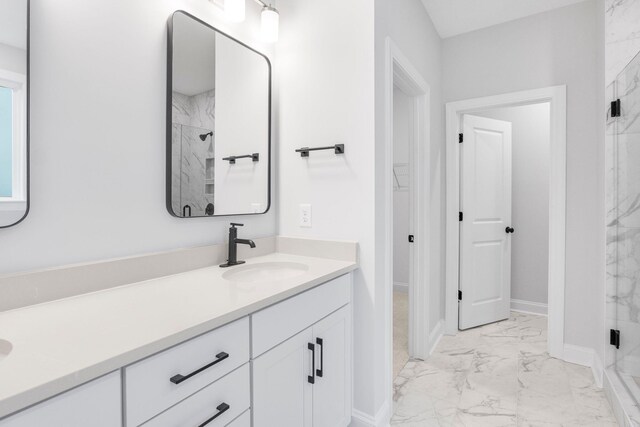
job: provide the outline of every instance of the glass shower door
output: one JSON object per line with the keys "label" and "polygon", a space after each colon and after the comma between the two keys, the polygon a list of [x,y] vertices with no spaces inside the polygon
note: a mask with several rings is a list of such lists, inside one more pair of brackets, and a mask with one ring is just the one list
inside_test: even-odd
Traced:
{"label": "glass shower door", "polygon": [[616,369],[636,400],[640,402],[640,56],[636,56],[619,75],[615,83],[615,90],[620,101],[620,115],[613,124],[614,130],[613,164],[615,181],[612,190],[613,215],[609,237],[615,241],[614,251],[608,255],[615,257],[615,264],[611,270],[615,277],[615,304],[617,327],[620,332],[620,347],[616,352]]}

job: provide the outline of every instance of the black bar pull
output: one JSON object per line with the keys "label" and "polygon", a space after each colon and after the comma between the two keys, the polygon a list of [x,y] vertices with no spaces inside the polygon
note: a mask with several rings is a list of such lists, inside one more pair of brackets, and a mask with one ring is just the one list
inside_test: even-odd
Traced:
{"label": "black bar pull", "polygon": [[197,427],[203,427],[207,425],[225,412],[230,409],[230,405],[227,405],[229,404],[223,402],[219,405],[216,408],[218,412]]}
{"label": "black bar pull", "polygon": [[179,384],[188,379],[215,365],[229,357],[229,354],[225,352],[221,352],[216,355],[216,360],[186,375],[178,374],[170,378],[170,381],[175,384]]}
{"label": "black bar pull", "polygon": [[309,157],[309,153],[312,151],[327,150],[334,150],[334,154],[344,154],[345,151],[344,144],[336,144],[332,146],[318,147],[313,148],[303,147],[294,151],[301,153],[301,157]]}
{"label": "black bar pull", "polygon": [[316,344],[320,346],[320,368],[316,370],[316,375],[321,378],[323,377],[323,365],[324,367],[323,358],[323,351],[324,347],[323,344],[323,339],[321,338],[317,338],[316,340]]}
{"label": "black bar pull", "polygon": [[231,164],[235,164],[237,159],[247,158],[251,158],[253,162],[258,162],[259,160],[259,153],[255,153],[251,154],[245,155],[224,157],[222,160],[227,161]]}
{"label": "black bar pull", "polygon": [[311,384],[315,384],[315,356],[315,345],[312,343],[308,343],[308,348],[312,353],[312,370],[311,368],[312,375],[308,375],[308,382]]}

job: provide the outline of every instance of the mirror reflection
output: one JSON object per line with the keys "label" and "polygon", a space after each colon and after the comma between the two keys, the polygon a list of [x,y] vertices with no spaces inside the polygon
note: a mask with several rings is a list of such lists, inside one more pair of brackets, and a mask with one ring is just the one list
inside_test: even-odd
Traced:
{"label": "mirror reflection", "polygon": [[28,2],[24,0],[0,0],[0,228],[14,225],[25,217],[28,210],[27,147],[28,142],[27,121],[28,46]]}
{"label": "mirror reflection", "polygon": [[170,125],[168,144],[169,161],[167,203],[170,213],[179,217],[194,217],[262,213],[266,212],[269,206],[270,92],[270,64],[264,56],[191,16],[183,12],[175,12],[170,23],[169,61]]}

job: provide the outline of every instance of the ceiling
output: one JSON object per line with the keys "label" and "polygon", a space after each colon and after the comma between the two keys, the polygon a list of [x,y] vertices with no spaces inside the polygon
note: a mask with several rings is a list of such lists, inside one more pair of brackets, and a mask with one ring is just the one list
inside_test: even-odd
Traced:
{"label": "ceiling", "polygon": [[26,49],[27,6],[25,0],[0,0],[0,44],[3,44],[22,49]]}
{"label": "ceiling", "polygon": [[585,0],[422,0],[440,36],[446,38],[510,21],[584,1]]}
{"label": "ceiling", "polygon": [[204,25],[181,13],[174,14],[173,29],[173,90],[188,96],[192,96],[206,92],[215,88],[216,31]]}

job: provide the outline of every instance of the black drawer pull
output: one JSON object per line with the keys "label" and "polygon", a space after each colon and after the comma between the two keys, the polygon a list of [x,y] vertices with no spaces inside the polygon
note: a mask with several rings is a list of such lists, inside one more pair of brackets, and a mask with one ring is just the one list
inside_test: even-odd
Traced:
{"label": "black drawer pull", "polygon": [[315,356],[315,345],[312,343],[308,343],[308,350],[311,350],[312,354],[312,370],[311,368],[312,375],[308,375],[308,382],[311,384],[315,384]]}
{"label": "black drawer pull", "polygon": [[321,378],[323,377],[323,364],[324,366],[323,359],[323,339],[321,338],[317,338],[316,341],[316,345],[317,343],[320,347],[320,368],[316,370],[316,375]]}
{"label": "black drawer pull", "polygon": [[224,402],[217,406],[217,408],[218,412],[210,418],[203,423],[198,426],[199,427],[203,427],[205,426],[221,415],[225,412],[230,409],[230,405],[228,405],[228,404]]}
{"label": "black drawer pull", "polygon": [[192,377],[213,366],[225,359],[229,357],[229,354],[225,352],[221,352],[216,355],[216,360],[194,371],[187,375],[178,374],[170,378],[170,381],[175,384],[179,384],[184,381]]}

